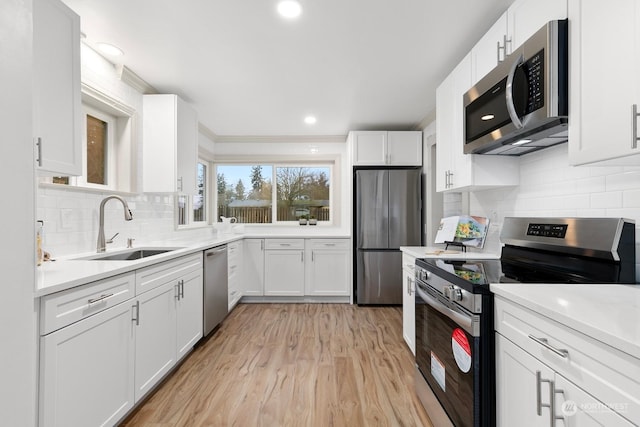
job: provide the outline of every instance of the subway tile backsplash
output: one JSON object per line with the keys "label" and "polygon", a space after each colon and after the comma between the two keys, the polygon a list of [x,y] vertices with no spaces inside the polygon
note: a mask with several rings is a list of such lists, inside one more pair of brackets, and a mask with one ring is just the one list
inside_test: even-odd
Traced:
{"label": "subway tile backsplash", "polygon": [[568,165],[567,144],[557,146],[524,156],[520,158],[520,185],[514,188],[489,190],[470,193],[470,214],[492,217],[494,227],[500,227],[505,216],[549,216],[560,217],[564,216],[593,217],[622,217],[636,220],[636,254],[637,260],[636,279],[640,284],[640,167],[583,166],[573,167]]}

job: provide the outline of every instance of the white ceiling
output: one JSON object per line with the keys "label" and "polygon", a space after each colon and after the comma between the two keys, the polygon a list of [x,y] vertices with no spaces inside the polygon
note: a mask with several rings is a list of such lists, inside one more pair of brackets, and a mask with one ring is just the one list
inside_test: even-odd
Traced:
{"label": "white ceiling", "polygon": [[[82,29],[89,42],[109,42],[120,47],[126,54],[119,61],[162,93],[176,93],[196,107],[202,124],[218,135],[242,136],[309,135],[344,135],[350,130],[413,129],[435,108],[435,88],[513,0],[300,0],[304,11],[297,21],[285,21],[276,12],[276,0],[63,0],[82,17]],[[302,119],[309,114],[315,115],[319,121],[313,126],[306,125]]]}

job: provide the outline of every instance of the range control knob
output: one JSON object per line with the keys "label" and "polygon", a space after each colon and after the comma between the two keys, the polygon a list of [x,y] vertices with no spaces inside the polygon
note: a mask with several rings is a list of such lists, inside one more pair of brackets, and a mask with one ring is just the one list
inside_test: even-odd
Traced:
{"label": "range control knob", "polygon": [[462,290],[458,288],[453,288],[452,286],[450,293],[450,299],[453,301],[462,301],[463,297]]}

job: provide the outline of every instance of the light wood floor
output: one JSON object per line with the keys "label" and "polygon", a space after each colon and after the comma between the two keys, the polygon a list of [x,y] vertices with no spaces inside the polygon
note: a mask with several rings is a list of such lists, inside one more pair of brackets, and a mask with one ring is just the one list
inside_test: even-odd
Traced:
{"label": "light wood floor", "polygon": [[186,360],[143,405],[124,422],[123,426],[167,427],[172,426],[406,426],[432,426],[428,417],[414,393],[413,375],[414,371],[413,357],[402,337],[402,312],[398,307],[360,307],[344,304],[239,304],[225,320],[219,330],[195,349]]}

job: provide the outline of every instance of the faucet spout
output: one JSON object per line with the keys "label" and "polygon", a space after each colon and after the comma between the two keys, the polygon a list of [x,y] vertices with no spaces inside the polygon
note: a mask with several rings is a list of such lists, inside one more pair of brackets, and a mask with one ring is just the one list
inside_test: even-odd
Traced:
{"label": "faucet spout", "polygon": [[124,211],[124,219],[127,221],[131,221],[133,218],[132,212],[131,212],[125,199],[119,196],[115,195],[111,195],[106,197],[101,201],[99,209],[99,229],[97,243],[97,253],[105,252],[106,248],[106,244],[104,232],[104,207],[107,201],[112,199],[116,199],[120,201],[123,205]]}

